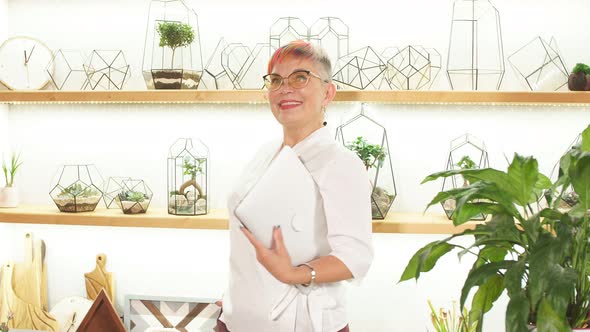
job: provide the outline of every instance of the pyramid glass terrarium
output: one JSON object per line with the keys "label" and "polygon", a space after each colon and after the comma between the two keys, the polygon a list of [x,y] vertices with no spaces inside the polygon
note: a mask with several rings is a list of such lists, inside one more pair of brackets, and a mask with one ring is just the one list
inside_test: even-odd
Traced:
{"label": "pyramid glass terrarium", "polygon": [[[488,154],[484,142],[472,135],[467,133],[451,141],[448,158],[445,170],[474,169],[485,168],[489,167]],[[466,187],[470,185],[469,181],[458,174],[451,177],[444,178],[443,182],[442,191],[446,191],[457,188]],[[441,203],[447,217],[451,220],[456,207],[456,201],[453,199],[447,199]],[[470,220],[485,220],[487,216],[480,214]]]}
{"label": "pyramid glass terrarium", "polygon": [[103,180],[95,166],[91,164],[86,165],[66,165],[61,167],[54,177],[50,191],[50,195],[56,205],[61,212],[87,212],[94,211],[98,203],[102,197],[102,192],[98,186],[102,184]]}
{"label": "pyramid glass terrarium", "polygon": [[208,198],[207,194],[208,184],[208,158],[209,152],[207,147],[199,140],[194,141],[190,138],[179,138],[171,147],[169,151],[168,162],[168,213],[175,215],[202,215],[208,213]]}
{"label": "pyramid glass terrarium", "polygon": [[397,193],[387,135],[385,128],[377,122],[367,115],[366,106],[363,102],[360,113],[353,114],[336,129],[336,140],[343,144],[347,148],[355,152],[363,162],[371,180],[372,190],[371,198],[372,214],[373,219],[385,219],[388,212],[397,195]]}
{"label": "pyramid glass terrarium", "polygon": [[198,18],[194,10],[181,0],[152,0],[150,4],[147,24],[142,67],[142,73],[148,89],[197,89],[201,80],[203,66]]}
{"label": "pyramid glass terrarium", "polygon": [[122,189],[118,195],[118,201],[120,202],[121,208],[124,214],[133,214],[146,213],[153,195],[151,190],[143,180],[130,179],[122,181]]}

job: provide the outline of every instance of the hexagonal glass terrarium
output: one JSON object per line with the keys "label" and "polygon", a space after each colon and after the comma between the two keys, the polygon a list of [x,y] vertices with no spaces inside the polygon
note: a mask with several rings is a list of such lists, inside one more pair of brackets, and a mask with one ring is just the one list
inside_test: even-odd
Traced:
{"label": "hexagonal glass terrarium", "polygon": [[121,50],[93,50],[88,60],[84,65],[84,69],[87,76],[88,85],[86,86],[94,90],[122,90],[124,86],[130,77],[130,67],[127,63],[124,55]]}
{"label": "hexagonal glass terrarium", "polygon": [[308,28],[302,20],[296,17],[282,17],[273,23],[270,29],[270,43],[272,47],[276,49],[287,44],[292,41],[299,40],[308,40]]}
{"label": "hexagonal glass terrarium", "polygon": [[356,153],[362,161],[369,174],[372,186],[371,202],[373,219],[384,219],[396,197],[397,193],[393,170],[391,162],[391,155],[387,135],[385,128],[366,114],[366,105],[363,102],[360,113],[356,112],[347,120],[342,123],[336,130],[336,139],[346,147]]}
{"label": "hexagonal glass terrarium", "polygon": [[208,159],[209,151],[207,147],[199,140],[194,141],[190,138],[180,138],[170,147],[168,159],[168,213],[176,215],[202,215],[208,213],[208,198],[207,194],[208,186]]}
{"label": "hexagonal glass terrarium", "polygon": [[131,177],[109,177],[105,182],[103,188],[103,199],[107,209],[112,209],[121,208],[120,200],[118,195],[123,189],[122,181],[127,180],[131,180]]}
{"label": "hexagonal glass terrarium", "polygon": [[441,67],[441,57],[439,52],[432,48],[428,49],[421,46],[417,46],[409,45],[387,58],[387,68],[385,72],[386,77],[391,86],[401,90],[417,90],[431,87],[439,72]]}
{"label": "hexagonal glass terrarium", "polygon": [[[489,167],[488,154],[484,142],[471,134],[467,133],[451,141],[448,158],[445,170],[474,169],[485,168]],[[466,187],[470,185],[469,181],[464,178],[458,174],[444,179],[442,189],[444,191],[462,187]],[[456,202],[453,198],[440,202],[446,215],[450,220],[456,208]],[[485,220],[487,216],[480,214],[470,220]]]}
{"label": "hexagonal glass terrarium", "polygon": [[201,80],[203,65],[197,13],[182,0],[152,0],[150,4],[147,24],[142,67],[142,73],[148,89],[197,89]]}
{"label": "hexagonal glass terrarium", "polygon": [[146,213],[152,198],[154,194],[143,180],[131,179],[122,181],[122,190],[117,194],[119,203],[124,214],[133,214]]}
{"label": "hexagonal glass terrarium", "polygon": [[504,53],[499,12],[489,0],[454,0],[453,11],[447,61],[447,76],[452,90],[499,90],[505,71]]}
{"label": "hexagonal glass terrarium", "polygon": [[[60,49],[55,52],[46,70],[55,89],[60,90],[84,90],[89,83],[84,67],[85,57],[81,50],[72,50]],[[53,71],[49,70],[54,67]]]}
{"label": "hexagonal glass terrarium", "polygon": [[61,212],[87,212],[94,211],[98,203],[102,197],[102,192],[98,186],[104,181],[96,168],[93,164],[88,164],[84,165],[63,165],[53,178],[50,195],[56,205]]}
{"label": "hexagonal glass terrarium", "polygon": [[340,18],[334,17],[322,17],[315,22],[309,29],[309,41],[318,44],[327,52],[329,57],[332,62],[332,66],[334,69],[336,63],[339,58],[349,53],[349,28]]}

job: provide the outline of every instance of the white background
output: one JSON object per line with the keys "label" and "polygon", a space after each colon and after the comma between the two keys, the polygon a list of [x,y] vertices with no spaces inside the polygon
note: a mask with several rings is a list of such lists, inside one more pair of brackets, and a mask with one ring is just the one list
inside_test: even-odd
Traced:
{"label": "white background", "polygon": [[[169,145],[178,137],[189,136],[201,138],[210,148],[211,185],[209,193],[211,208],[225,208],[225,198],[242,166],[263,142],[280,134],[280,129],[264,105],[228,104],[190,105],[0,105],[0,148],[4,153],[10,147],[22,152],[25,162],[17,181],[24,204],[52,204],[48,194],[52,177],[62,163],[95,163],[104,177],[125,175],[145,179],[155,193],[154,206],[164,206],[166,187],[166,158]],[[116,274],[117,307],[122,308],[125,294],[143,294],[168,296],[219,297],[223,291],[226,280],[228,245],[227,232],[220,231],[6,224],[0,223],[0,263],[10,259],[21,259],[24,233],[30,231],[47,242],[50,307],[66,296],[85,295],[83,273],[93,270],[95,255],[103,251],[108,257],[108,270]],[[440,183],[418,184],[427,174],[444,169],[450,140],[468,131],[486,142],[492,167],[504,169],[507,165],[505,159],[517,152],[537,157],[542,171],[547,174],[577,134],[590,123],[590,116],[586,106],[552,106],[394,105],[372,104],[369,110],[387,129],[399,195],[392,210],[419,213],[440,188]],[[449,36],[452,1],[423,0],[409,1],[368,1],[344,3],[335,1],[191,1],[199,16],[205,63],[221,36],[228,42],[241,42],[249,46],[267,41],[270,25],[281,16],[298,16],[309,25],[321,16],[338,16],[350,26],[350,50],[370,45],[379,51],[386,47],[414,44],[437,48],[445,61]],[[0,40],[12,35],[31,35],[40,39],[53,49],[123,49],[132,71],[132,77],[125,89],[142,90],[146,88],[140,75],[148,1],[0,0]],[[446,257],[434,271],[425,275],[419,282],[396,283],[407,261],[419,247],[442,236],[398,234],[374,234],[376,257],[369,275],[360,287],[350,287],[351,328],[355,331],[424,331],[430,323],[426,299],[431,298],[437,306],[448,305],[457,298],[470,262],[459,265],[455,256]],[[536,36],[556,37],[568,69],[578,62],[590,62],[586,46],[590,33],[587,21],[574,17],[590,10],[587,0],[549,1],[502,1],[494,2],[501,15],[506,57]],[[361,109],[358,103],[332,105],[328,111],[329,126],[333,133],[344,113]],[[486,331],[503,331],[504,299],[495,306],[486,322]],[[523,90],[508,63],[502,90]],[[434,89],[449,89],[442,71],[434,85]],[[443,213],[437,205],[431,211]]]}

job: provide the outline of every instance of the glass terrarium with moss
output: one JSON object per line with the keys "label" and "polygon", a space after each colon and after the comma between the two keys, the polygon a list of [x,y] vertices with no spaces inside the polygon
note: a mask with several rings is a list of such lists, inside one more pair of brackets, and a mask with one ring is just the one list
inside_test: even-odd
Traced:
{"label": "glass terrarium with moss", "polygon": [[102,192],[98,186],[102,184],[103,180],[95,166],[92,164],[84,165],[65,165],[60,168],[54,177],[50,192],[50,196],[58,208],[62,212],[87,212],[94,211],[98,203],[102,197]]}
{"label": "glass terrarium with moss", "polygon": [[208,159],[209,151],[206,145],[199,140],[194,140],[190,138],[180,138],[170,148],[168,159],[168,179],[167,183],[168,191],[168,213],[175,215],[202,215],[208,213],[208,198],[207,194],[208,184]]}
{"label": "glass terrarium with moss", "polygon": [[143,180],[130,179],[128,180],[123,180],[121,184],[121,190],[117,196],[119,203],[124,214],[133,214],[146,213],[152,199],[153,195],[151,190]]}
{"label": "glass terrarium with moss", "polygon": [[336,139],[346,147],[356,153],[365,166],[371,180],[372,190],[371,198],[372,212],[373,219],[384,219],[391,207],[397,195],[397,192],[386,130],[384,127],[367,115],[367,105],[363,103],[360,112],[355,112],[336,129]]}
{"label": "glass terrarium with moss", "polygon": [[142,67],[142,73],[148,89],[197,89],[200,83],[203,71],[203,65],[197,13],[182,0],[152,0],[150,4],[147,24]]}
{"label": "glass terrarium with moss", "polygon": [[[450,144],[450,148],[445,170],[476,169],[489,167],[488,153],[484,142],[469,133],[466,133],[452,140]],[[446,191],[457,188],[466,187],[472,184],[461,175],[458,174],[444,179],[443,182],[442,191]],[[447,199],[441,203],[446,216],[451,220],[457,204],[456,200],[452,199]],[[479,214],[470,219],[472,220],[485,220],[487,215]]]}

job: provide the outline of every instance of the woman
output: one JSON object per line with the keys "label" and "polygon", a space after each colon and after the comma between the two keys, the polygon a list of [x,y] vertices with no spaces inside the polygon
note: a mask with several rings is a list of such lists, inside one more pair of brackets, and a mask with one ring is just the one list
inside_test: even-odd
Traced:
{"label": "woman", "polygon": [[[331,332],[348,331],[348,321],[345,308],[344,280],[361,279],[368,271],[373,255],[371,239],[371,210],[370,201],[371,187],[367,173],[361,161],[355,154],[334,141],[325,125],[325,109],[335,96],[336,88],[331,81],[331,63],[325,52],[318,47],[304,41],[295,41],[278,49],[269,62],[268,73],[264,78],[272,113],[283,128],[283,138],[264,146],[246,170],[228,200],[230,215],[230,271],[229,286],[223,298],[222,312],[217,327],[218,331],[298,331]],[[280,150],[287,146],[293,149],[315,182],[320,212],[314,222],[319,227],[321,236],[309,239],[318,243],[300,243],[301,246],[314,245],[326,249],[319,251],[316,259],[294,267],[280,227],[274,227],[272,233],[273,244],[268,249],[247,229],[243,227],[235,212],[236,208],[264,173]]]}

